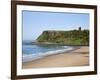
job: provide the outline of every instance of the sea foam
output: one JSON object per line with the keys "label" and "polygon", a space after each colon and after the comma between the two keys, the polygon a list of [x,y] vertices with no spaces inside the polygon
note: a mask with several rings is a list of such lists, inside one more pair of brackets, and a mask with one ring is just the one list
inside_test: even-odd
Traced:
{"label": "sea foam", "polygon": [[42,58],[46,56],[57,54],[63,53],[68,51],[73,50],[73,47],[64,46],[63,45],[64,49],[55,50],[42,53],[41,52],[37,54],[23,54],[22,58],[22,62],[26,62],[36,60]]}

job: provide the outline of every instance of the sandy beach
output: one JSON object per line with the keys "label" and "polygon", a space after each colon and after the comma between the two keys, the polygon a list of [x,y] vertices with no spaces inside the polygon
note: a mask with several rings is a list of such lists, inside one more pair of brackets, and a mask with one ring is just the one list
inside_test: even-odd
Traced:
{"label": "sandy beach", "polygon": [[24,62],[22,63],[22,67],[23,69],[38,68],[54,67],[61,67],[76,66],[88,66],[89,64],[89,47],[87,46],[83,46],[75,50],[71,50],[73,51],[63,53],[52,55],[47,56],[37,60],[35,60],[28,62]]}

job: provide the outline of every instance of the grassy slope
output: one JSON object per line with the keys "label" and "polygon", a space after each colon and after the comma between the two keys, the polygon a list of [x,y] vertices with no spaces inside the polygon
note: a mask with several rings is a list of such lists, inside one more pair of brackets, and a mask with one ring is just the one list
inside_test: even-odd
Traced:
{"label": "grassy slope", "polygon": [[61,44],[74,45],[89,45],[89,30],[73,30],[69,31],[43,31],[43,32],[37,39],[37,41],[42,43],[43,42],[48,42]]}

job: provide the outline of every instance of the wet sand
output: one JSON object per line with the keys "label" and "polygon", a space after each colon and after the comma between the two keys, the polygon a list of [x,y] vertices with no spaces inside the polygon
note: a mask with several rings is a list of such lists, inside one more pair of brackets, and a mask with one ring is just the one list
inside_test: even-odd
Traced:
{"label": "wet sand", "polygon": [[89,64],[89,47],[87,46],[83,46],[75,50],[69,51],[71,52],[66,52],[58,54],[51,55],[44,57],[40,59],[27,62],[23,62],[22,64],[22,68],[25,69],[36,68],[40,68],[55,67],[62,67],[77,66],[88,66]]}

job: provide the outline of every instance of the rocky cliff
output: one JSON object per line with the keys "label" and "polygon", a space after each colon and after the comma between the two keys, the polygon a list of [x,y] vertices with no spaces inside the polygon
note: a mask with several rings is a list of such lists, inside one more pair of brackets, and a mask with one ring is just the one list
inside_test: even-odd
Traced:
{"label": "rocky cliff", "polygon": [[55,43],[60,44],[73,45],[89,45],[89,30],[77,30],[63,31],[54,31],[50,30],[52,31],[49,30],[47,31],[43,31],[43,33],[37,38],[37,42],[44,43]]}

